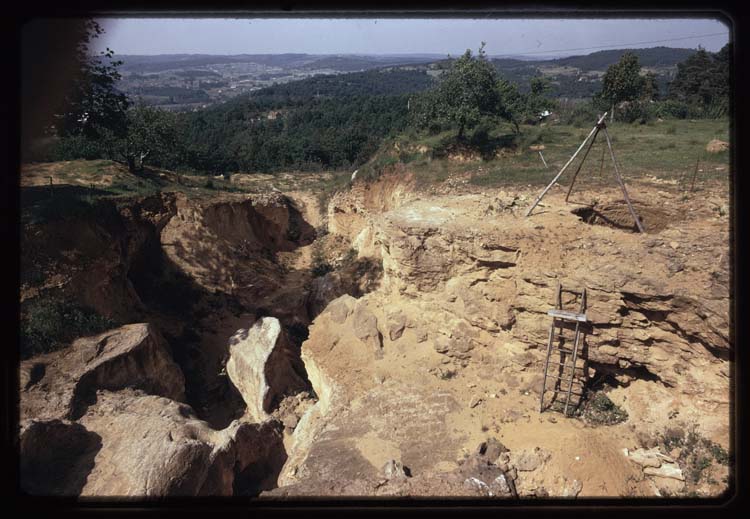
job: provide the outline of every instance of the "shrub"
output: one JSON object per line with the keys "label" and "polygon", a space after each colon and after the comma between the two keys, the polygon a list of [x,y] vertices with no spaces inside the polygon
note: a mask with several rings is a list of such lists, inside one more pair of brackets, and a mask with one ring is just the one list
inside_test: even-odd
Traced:
{"label": "shrub", "polygon": [[612,402],[604,392],[597,392],[586,403],[583,413],[584,418],[590,423],[597,425],[611,425],[623,422],[627,420],[628,416],[627,412]]}
{"label": "shrub", "polygon": [[671,118],[684,119],[692,116],[692,112],[690,108],[686,103],[671,99],[662,101],[655,104],[655,113],[657,117],[664,118]]}
{"label": "shrub", "polygon": [[578,128],[587,127],[592,127],[597,122],[598,118],[601,113],[593,103],[589,102],[577,103],[572,109],[567,110],[561,114],[561,120],[564,124],[571,125]]}
{"label": "shrub", "polygon": [[39,299],[30,303],[25,312],[25,317],[22,321],[20,352],[21,358],[28,358],[35,355],[49,352],[59,349],[78,337],[97,334],[116,326],[116,322],[99,314],[94,310],[72,301],[45,299]]}
{"label": "shrub", "polygon": [[620,121],[630,123],[637,123],[644,124],[656,117],[656,111],[651,103],[643,101],[635,101],[624,104],[622,107],[618,108],[615,118]]}

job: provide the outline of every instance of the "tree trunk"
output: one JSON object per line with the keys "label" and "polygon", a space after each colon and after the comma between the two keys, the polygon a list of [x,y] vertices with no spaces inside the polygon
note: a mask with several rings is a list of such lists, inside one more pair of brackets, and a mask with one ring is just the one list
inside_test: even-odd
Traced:
{"label": "tree trunk", "polygon": [[612,103],[610,118],[610,122],[612,122],[614,121],[615,109],[615,103]]}
{"label": "tree trunk", "polygon": [[136,173],[137,171],[135,159],[136,158],[132,156],[128,156],[126,160],[127,160],[127,164],[129,172],[132,173]]}

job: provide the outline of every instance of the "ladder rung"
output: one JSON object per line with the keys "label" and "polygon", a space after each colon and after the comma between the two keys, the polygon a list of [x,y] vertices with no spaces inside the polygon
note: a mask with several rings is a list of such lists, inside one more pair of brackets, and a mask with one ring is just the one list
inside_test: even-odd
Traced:
{"label": "ladder rung", "polygon": [[559,319],[553,319],[552,327],[556,328],[560,328],[566,330],[575,331],[576,325],[578,325],[580,333],[590,333],[592,329],[592,326],[590,322],[570,321]]}
{"label": "ladder rung", "polygon": [[[571,377],[567,376],[563,377],[555,375],[552,375],[548,374],[547,377],[549,379],[556,379],[560,380],[569,381]],[[580,382],[575,382],[580,384],[582,382],[578,381]]]}
{"label": "ladder rung", "polygon": [[[547,390],[555,393],[558,393],[567,394],[568,391],[566,390],[560,390],[551,389]],[[583,396],[582,393],[571,391],[570,395]]]}
{"label": "ladder rung", "polygon": [[[568,363],[554,362],[548,362],[548,364],[553,365],[557,365],[565,367],[570,367],[570,364]],[[581,370],[584,369],[583,366],[574,366],[573,369],[577,369]]]}
{"label": "ladder rung", "polygon": [[561,319],[570,321],[587,322],[587,318],[585,313],[583,314],[575,312],[562,310],[558,309],[551,309],[546,313],[556,319]]}

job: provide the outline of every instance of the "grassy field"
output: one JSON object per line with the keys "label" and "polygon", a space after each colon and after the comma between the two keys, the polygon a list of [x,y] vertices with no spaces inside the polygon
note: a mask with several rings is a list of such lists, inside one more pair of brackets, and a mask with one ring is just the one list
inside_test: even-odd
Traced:
{"label": "grassy field", "polygon": [[[655,176],[659,178],[685,180],[691,178],[698,162],[698,182],[709,178],[726,179],[729,171],[729,152],[712,153],[706,152],[706,146],[713,138],[729,142],[729,124],[727,120],[677,120],[643,125],[613,124],[608,128],[619,170],[625,179],[646,176]],[[491,161],[486,164],[487,173],[473,176],[471,182],[478,185],[496,185],[508,183],[544,184],[550,181],[580,145],[590,130],[559,125],[542,128],[527,128],[518,154]],[[601,131],[581,170],[579,179],[608,182],[612,177],[612,163],[604,135]],[[560,181],[571,178],[585,152],[585,147],[576,159],[568,168]],[[549,167],[545,168],[538,151],[529,150],[531,143],[544,145],[543,155]]]}
{"label": "grassy field", "polygon": [[135,197],[149,196],[161,192],[180,192],[191,198],[211,196],[219,192],[245,192],[244,188],[231,185],[228,180],[206,177],[179,175],[170,171],[148,168],[136,175],[129,172],[125,166],[108,160],[77,160],[63,162],[24,164],[21,173],[21,222],[26,223],[38,223],[51,219],[95,214],[95,207],[101,200],[122,201]]}
{"label": "grassy field", "polygon": [[[461,161],[434,159],[435,151],[453,138],[451,132],[412,139],[410,147],[402,138],[399,146],[408,150],[377,155],[366,167],[371,176],[395,162],[404,162],[421,182],[438,182],[455,175],[469,174],[471,183],[480,186],[496,186],[512,184],[540,185],[548,183],[577,149],[590,130],[563,125],[550,124],[546,126],[530,126],[522,128],[522,134],[514,138],[503,127],[489,137],[502,144],[512,142],[516,152],[501,153],[500,157],[491,156],[489,160],[480,158]],[[697,183],[709,179],[727,179],[729,171],[729,152],[709,153],[705,147],[713,138],[729,142],[729,120],[672,120],[641,125],[635,124],[614,123],[608,128],[619,170],[625,179],[652,176],[665,179],[676,179],[687,182],[691,181],[698,161]],[[579,181],[606,182],[612,181],[612,164],[604,135],[600,133],[581,170]],[[562,177],[560,182],[565,182],[574,172],[585,152],[584,148]],[[528,149],[533,145],[544,145],[542,153],[547,163],[546,168],[537,150]]]}

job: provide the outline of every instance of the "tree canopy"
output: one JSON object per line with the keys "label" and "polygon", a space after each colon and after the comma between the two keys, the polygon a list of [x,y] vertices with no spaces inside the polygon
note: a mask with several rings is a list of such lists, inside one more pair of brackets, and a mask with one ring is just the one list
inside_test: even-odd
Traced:
{"label": "tree canopy", "polygon": [[112,60],[114,53],[109,48],[98,57],[89,56],[89,45],[92,39],[97,38],[104,31],[95,20],[88,20],[85,25],[86,32],[82,36],[76,49],[74,60],[74,74],[72,83],[56,116],[58,120],[56,126],[58,134],[62,136],[82,136],[93,138],[101,136],[103,129],[122,135],[126,126],[126,113],[129,103],[127,96],[116,89],[116,84],[121,78],[117,68],[123,63]]}
{"label": "tree canopy", "polygon": [[602,90],[600,94],[601,99],[602,99],[611,105],[611,115],[614,120],[615,107],[620,103],[626,101],[634,101],[642,97],[646,81],[640,74],[641,68],[636,55],[628,52],[622,55],[618,62],[608,67],[602,81]]}
{"label": "tree canopy", "polygon": [[729,90],[729,76],[731,48],[729,43],[716,54],[709,53],[702,48],[683,62],[677,65],[677,72],[674,79],[669,86],[668,98],[691,105],[695,105],[704,110],[711,110],[716,115],[722,115],[728,112]]}
{"label": "tree canopy", "polygon": [[483,43],[475,57],[469,49],[460,57],[452,62],[449,69],[441,75],[438,85],[417,98],[412,117],[415,124],[420,127],[428,127],[438,125],[458,127],[458,137],[462,139],[465,129],[477,125],[483,117],[499,116],[506,113],[496,69],[486,58]]}

